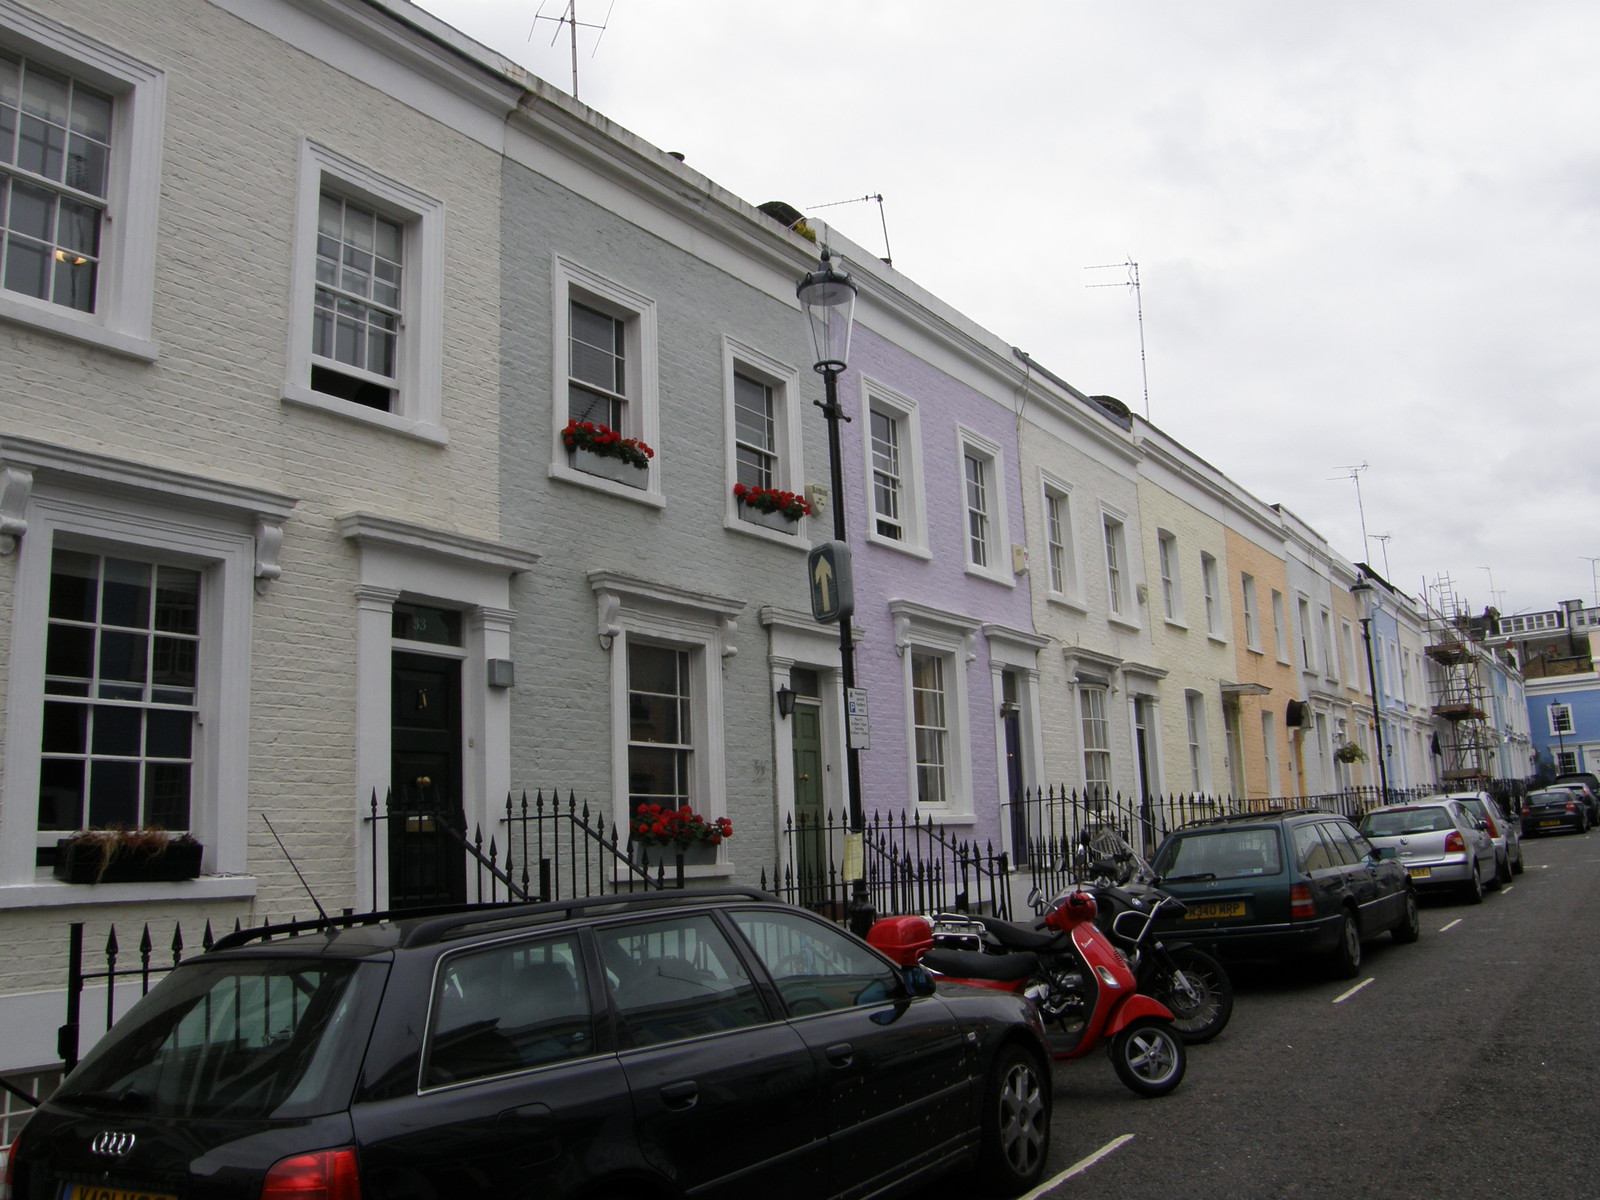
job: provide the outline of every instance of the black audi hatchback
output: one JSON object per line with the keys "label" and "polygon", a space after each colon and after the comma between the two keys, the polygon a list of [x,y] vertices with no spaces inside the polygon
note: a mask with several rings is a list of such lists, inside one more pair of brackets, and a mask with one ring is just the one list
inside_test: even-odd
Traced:
{"label": "black audi hatchback", "polygon": [[835,925],[751,889],[675,892],[417,915],[373,915],[235,934],[177,967],[119,1021],[24,1127],[8,1161],[6,1200],[431,1200],[438,1197],[597,1198],[890,1196],[914,1189],[938,1173],[970,1166],[1001,1191],[1026,1191],[1043,1173],[1051,1112],[1049,1059],[1037,1014],[1024,998],[969,989],[938,990],[921,968],[901,968]]}

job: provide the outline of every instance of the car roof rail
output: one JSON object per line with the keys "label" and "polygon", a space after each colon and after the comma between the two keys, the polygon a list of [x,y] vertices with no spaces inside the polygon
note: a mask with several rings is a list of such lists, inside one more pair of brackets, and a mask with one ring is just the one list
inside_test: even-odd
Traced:
{"label": "car roof rail", "polygon": [[754,887],[722,884],[714,888],[669,889],[577,898],[565,901],[542,901],[522,903],[484,902],[343,914],[237,929],[214,941],[209,951],[232,949],[253,943],[388,923],[397,927],[399,946],[425,945],[489,928],[498,923],[513,926],[563,920],[606,909],[624,912],[655,907],[672,907],[715,900],[744,899],[781,903],[778,897]]}
{"label": "car roof rail", "polygon": [[720,885],[713,888],[665,889],[587,897],[510,906],[476,907],[471,911],[427,915],[416,921],[406,920],[398,945],[409,947],[431,944],[492,929],[497,925],[514,926],[549,923],[592,915],[677,907],[733,899],[743,899],[780,903],[778,897],[757,888],[735,885]]}

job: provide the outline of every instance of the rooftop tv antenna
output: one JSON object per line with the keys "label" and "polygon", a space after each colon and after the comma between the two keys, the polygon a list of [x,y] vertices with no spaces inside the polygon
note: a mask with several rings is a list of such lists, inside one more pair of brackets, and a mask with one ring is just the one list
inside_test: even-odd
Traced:
{"label": "rooftop tv antenna", "polygon": [[884,208],[884,196],[880,193],[876,193],[844,200],[811,206],[812,210],[863,202],[874,201],[879,205],[881,223],[885,245],[885,253],[882,260],[885,264],[892,267],[892,254],[890,250]]}
{"label": "rooftop tv antenna", "polygon": [[576,0],[568,0],[560,10],[561,16],[546,15],[544,11],[546,0],[542,0],[529,35],[530,40],[540,20],[553,22],[557,26],[551,42],[552,47],[561,33],[561,25],[569,26],[571,49],[572,97],[578,99],[578,73],[577,32],[580,27],[600,30],[590,57],[597,51],[599,42],[607,26],[615,0],[608,7],[605,21],[597,25],[580,21],[576,13]]}
{"label": "rooftop tv antenna", "polygon": [[1600,557],[1590,556],[1578,556],[1591,563],[1594,591],[1594,603],[1596,607],[1600,607],[1600,565]]}
{"label": "rooftop tv antenna", "polygon": [[1087,287],[1104,287],[1125,286],[1131,289],[1135,297],[1140,351],[1141,371],[1143,387],[1145,415],[1147,422],[1150,418],[1150,410],[1147,365],[1142,309],[1142,297],[1138,263],[1130,257],[1120,264],[1103,264],[1083,268],[1087,270],[1102,270],[1120,268],[1125,268],[1127,272],[1127,279],[1122,284],[1112,283],[1088,284]]}
{"label": "rooftop tv antenna", "polygon": [[1369,539],[1365,522],[1364,508],[1360,486],[1360,474],[1370,468],[1366,461],[1358,465],[1340,468],[1346,472],[1355,485],[1363,542],[1363,559],[1369,559]]}
{"label": "rooftop tv antenna", "polygon": [[1378,540],[1381,544],[1384,562],[1384,575],[1385,579],[1390,578],[1390,570],[1387,555],[1387,543],[1393,536],[1391,532],[1371,535],[1373,540]]}
{"label": "rooftop tv antenna", "polygon": [[1493,578],[1492,567],[1488,566],[1483,566],[1480,568],[1488,573],[1489,589],[1493,605],[1498,612],[1500,605],[1500,597],[1504,596],[1504,591],[1495,589]]}

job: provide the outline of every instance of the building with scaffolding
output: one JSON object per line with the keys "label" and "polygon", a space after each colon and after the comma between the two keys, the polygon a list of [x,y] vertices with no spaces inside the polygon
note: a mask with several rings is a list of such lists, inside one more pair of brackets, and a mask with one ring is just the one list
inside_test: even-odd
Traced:
{"label": "building with scaffolding", "polygon": [[1526,688],[1515,657],[1493,644],[1490,637],[1499,615],[1491,608],[1476,616],[1455,591],[1449,576],[1440,576],[1429,586],[1424,600],[1427,625],[1426,653],[1431,712],[1436,722],[1433,737],[1437,779],[1449,790],[1487,787],[1498,781],[1525,779],[1531,772],[1531,739],[1528,732]]}

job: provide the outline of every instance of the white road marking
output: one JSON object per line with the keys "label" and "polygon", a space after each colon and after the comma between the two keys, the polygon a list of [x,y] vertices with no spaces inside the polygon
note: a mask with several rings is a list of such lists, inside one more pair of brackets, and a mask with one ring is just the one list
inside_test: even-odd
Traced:
{"label": "white road marking", "polygon": [[1081,1173],[1134,1138],[1134,1134],[1125,1134],[1114,1139],[1101,1148],[1051,1179],[1041,1184],[1021,1198],[1021,1200],[1038,1200],[1052,1189],[1069,1178]]}
{"label": "white road marking", "polygon": [[1440,933],[1448,931],[1457,925],[1461,923],[1462,918],[1457,918],[1439,929]]}
{"label": "white road marking", "polygon": [[1333,1000],[1332,1004],[1338,1004],[1354,995],[1375,981],[1375,977],[1370,977],[1351,988]]}

